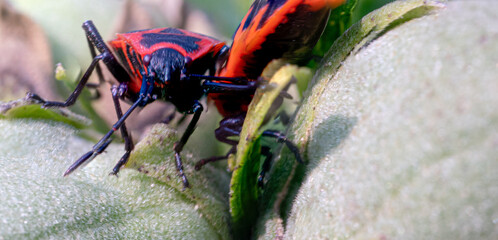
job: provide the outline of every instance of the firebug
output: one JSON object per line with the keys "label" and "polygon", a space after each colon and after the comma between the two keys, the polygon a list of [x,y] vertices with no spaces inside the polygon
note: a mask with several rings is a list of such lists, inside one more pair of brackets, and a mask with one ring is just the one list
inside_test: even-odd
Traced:
{"label": "firebug", "polygon": [[[27,94],[33,99],[42,104],[43,107],[67,107],[73,105],[85,86],[92,72],[96,69],[100,78],[102,78],[101,71],[97,63],[101,60],[119,83],[111,89],[118,120],[107,134],[88,152],[82,156],[70,166],[64,174],[65,177],[84,163],[91,160],[104,151],[111,141],[111,135],[119,129],[125,141],[125,153],[113,169],[111,174],[117,174],[122,166],[126,163],[134,146],[126,128],[125,120],[133,111],[158,99],[171,102],[180,113],[194,114],[181,138],[174,146],[176,164],[185,188],[189,186],[188,180],[183,172],[183,166],[180,154],[185,144],[192,133],[204,107],[198,101],[206,92],[254,92],[256,84],[236,78],[225,78],[201,75],[208,71],[214,76],[216,60],[228,52],[228,48],[223,42],[207,36],[175,28],[165,28],[135,31],[127,33],[119,34],[109,44],[113,51],[108,47],[91,21],[82,24],[89,43],[93,60],[75,89],[65,102],[46,101],[34,93]],[[124,114],[121,109],[120,99],[133,104]],[[216,83],[211,79],[223,79],[224,83]],[[94,48],[101,54],[97,55]]]}
{"label": "firebug", "polygon": [[[282,58],[294,63],[304,62],[319,38],[326,24],[331,9],[341,4],[345,0],[256,0],[234,34],[231,50],[222,41],[203,35],[175,28],[164,28],[134,31],[117,35],[116,39],[110,41],[108,47],[91,21],[84,22],[83,26],[90,48],[93,60],[72,93],[65,102],[47,101],[33,93],[27,94],[45,107],[67,107],[73,105],[85,86],[90,87],[87,83],[92,72],[96,70],[101,83],[103,78],[98,62],[102,61],[118,82],[111,89],[118,120],[101,140],[89,151],[72,164],[63,175],[66,176],[83,164],[91,160],[104,151],[111,141],[111,135],[119,129],[125,141],[125,153],[110,173],[116,174],[127,161],[134,146],[126,127],[125,121],[133,111],[156,100],[168,101],[174,105],[179,112],[194,115],[181,138],[174,146],[176,165],[185,187],[190,186],[183,170],[183,166],[180,153],[194,130],[204,108],[198,101],[205,95],[214,101],[220,113],[224,117],[215,133],[217,139],[234,146],[239,142],[228,138],[239,134],[248,106],[259,83],[256,81],[267,64],[274,59]],[[281,133],[271,130],[263,132],[263,136],[275,138],[280,142],[284,142],[295,153],[297,160],[302,162],[297,147]],[[196,169],[208,162],[226,158],[228,155],[202,160],[196,165]],[[131,107],[123,114],[120,104],[120,100],[131,102]],[[235,152],[235,147],[231,147],[229,154]]]}
{"label": "firebug", "polygon": [[[217,76],[225,78],[241,78],[256,81],[270,61],[276,59],[282,59],[290,63],[301,64],[306,63],[311,58],[311,51],[318,41],[326,26],[332,9],[344,3],[346,0],[256,0],[252,5],[235,32],[229,55],[224,55],[228,59],[217,73]],[[252,99],[252,92],[240,93],[224,92],[222,93],[208,93],[208,97],[213,100],[219,111],[224,117],[215,133],[218,140],[233,145],[229,152],[226,156],[213,157],[201,160],[196,166],[197,170],[206,163],[226,158],[235,151],[236,141],[229,138],[240,134],[244,120],[246,116],[247,108]],[[283,134],[276,131],[264,131],[263,136],[276,138],[280,142],[284,142],[294,153],[298,161],[302,162],[298,149]],[[267,169],[262,169],[261,179]],[[225,81],[219,80],[213,80],[220,83]]]}

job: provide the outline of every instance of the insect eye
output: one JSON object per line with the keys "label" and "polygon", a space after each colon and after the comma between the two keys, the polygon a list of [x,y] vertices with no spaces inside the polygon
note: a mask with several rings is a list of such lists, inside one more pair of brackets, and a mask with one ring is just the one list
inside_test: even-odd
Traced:
{"label": "insect eye", "polygon": [[191,58],[187,56],[187,57],[184,58],[184,65],[188,66],[192,61],[192,58]]}
{"label": "insect eye", "polygon": [[151,59],[151,56],[152,55],[148,54],[144,56],[143,59],[143,63],[144,67],[148,67],[150,63]]}

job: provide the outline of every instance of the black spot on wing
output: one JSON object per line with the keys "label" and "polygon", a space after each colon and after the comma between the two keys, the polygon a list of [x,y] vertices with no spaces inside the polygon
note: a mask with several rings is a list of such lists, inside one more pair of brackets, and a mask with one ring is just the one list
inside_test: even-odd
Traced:
{"label": "black spot on wing", "polygon": [[[122,48],[116,48],[114,49],[116,54],[118,58],[121,62],[122,63],[126,63],[126,56]],[[131,72],[130,66],[127,64],[123,64],[128,72]]]}
{"label": "black spot on wing", "polygon": [[141,60],[136,53],[136,52],[130,45],[126,45],[126,51],[131,64],[130,69],[132,68],[134,69],[136,73],[141,73],[139,72],[143,71],[143,65],[141,61]]}
{"label": "black spot on wing", "polygon": [[173,28],[167,28],[162,30],[158,33],[171,34],[184,35],[184,32],[180,31],[179,29]]}
{"label": "black spot on wing", "polygon": [[261,10],[263,8],[268,5],[268,7],[261,20],[257,28],[261,28],[269,17],[273,14],[275,10],[282,6],[284,4],[290,0],[256,0],[253,4],[247,18],[245,22],[244,21],[243,30],[244,30],[248,28],[252,22],[254,18]]}
{"label": "black spot on wing", "polygon": [[312,12],[309,5],[302,4],[297,7],[295,12],[287,14],[288,21],[279,25],[274,32],[264,36],[265,40],[258,49],[249,54],[244,59],[245,62],[244,71],[249,79],[254,79],[260,76],[265,66],[273,59],[284,58],[289,62],[301,64],[308,60],[310,56],[311,50],[316,44],[321,35],[325,27],[331,9],[325,8]]}
{"label": "black spot on wing", "polygon": [[253,20],[255,16],[259,12],[261,8],[268,4],[268,0],[256,0],[252,5],[250,9],[252,10],[248,13],[248,16],[245,21],[243,26],[243,30],[247,29]]}
{"label": "black spot on wing", "polygon": [[201,39],[194,37],[185,35],[181,35],[168,33],[147,33],[142,35],[142,40],[141,38],[140,44],[148,48],[156,44],[165,43],[170,43],[178,45],[185,49],[189,53],[196,50],[200,47],[196,42],[200,41]]}
{"label": "black spot on wing", "polygon": [[259,22],[258,29],[262,28],[268,19],[269,17],[270,19],[273,14],[273,13],[285,3],[288,1],[286,0],[275,0],[271,1],[268,1],[268,7],[266,11],[263,15],[261,21]]}

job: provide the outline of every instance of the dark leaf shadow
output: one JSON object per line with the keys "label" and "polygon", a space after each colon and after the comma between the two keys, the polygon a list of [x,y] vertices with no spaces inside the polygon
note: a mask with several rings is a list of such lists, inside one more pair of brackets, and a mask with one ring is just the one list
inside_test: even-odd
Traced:
{"label": "dark leaf shadow", "polygon": [[293,155],[287,148],[283,147],[281,157],[275,162],[269,175],[269,179],[265,187],[264,192],[260,200],[260,218],[256,227],[258,230],[255,234],[260,235],[265,234],[267,226],[265,222],[277,216],[282,220],[281,227],[284,227],[297,194],[303,183],[309,175],[319,164],[323,159],[337,148],[349,135],[358,121],[358,117],[349,117],[341,115],[331,115],[313,130],[314,136],[307,142],[301,144],[305,146],[305,151],[303,157],[305,164],[298,164]]}
{"label": "dark leaf shadow", "polygon": [[314,131],[315,135],[310,140],[307,144],[305,159],[306,165],[298,164],[297,165],[294,175],[290,181],[286,196],[280,207],[280,215],[284,221],[284,227],[296,196],[305,180],[308,176],[316,167],[320,165],[320,162],[326,160],[326,157],[336,150],[337,148],[349,135],[358,121],[357,117],[348,117],[340,115],[332,115],[316,127]]}

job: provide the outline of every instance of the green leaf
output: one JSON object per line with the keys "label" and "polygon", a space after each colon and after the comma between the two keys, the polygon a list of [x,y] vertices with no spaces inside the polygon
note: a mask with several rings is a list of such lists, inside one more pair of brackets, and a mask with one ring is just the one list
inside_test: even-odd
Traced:
{"label": "green leaf", "polygon": [[253,210],[257,208],[260,191],[257,184],[258,174],[260,173],[261,155],[261,135],[255,139],[246,143],[244,147],[248,150],[242,158],[243,165],[239,165],[239,168],[235,168],[232,178],[230,190],[230,207],[233,225],[233,230],[237,239],[248,239],[250,236],[251,230],[258,216],[258,212]]}
{"label": "green leaf", "polygon": [[[84,88],[81,92],[75,104],[71,108],[86,115],[88,118],[92,119],[91,126],[96,130],[102,133],[106,133],[109,129],[108,125],[101,116],[97,113],[92,105],[92,101],[95,101],[96,91],[98,90],[93,90],[93,95],[88,88]],[[55,79],[61,82],[68,90],[73,91],[77,86],[82,76],[82,72],[78,72],[75,76],[70,77],[68,74],[77,72],[76,70],[68,71],[65,69],[61,63],[58,63],[55,68]],[[107,85],[104,82],[103,86]],[[101,92],[103,87],[100,87]]]}
{"label": "green leaf", "polygon": [[[237,147],[237,153],[234,160],[232,178],[230,186],[230,210],[232,217],[234,232],[238,238],[246,238],[250,236],[250,232],[258,215],[256,210],[259,196],[259,190],[256,182],[259,173],[260,159],[260,142],[261,127],[264,123],[267,114],[273,103],[285,87],[289,85],[296,76],[311,76],[311,71],[307,68],[300,68],[294,65],[286,65],[278,69],[274,75],[272,74],[275,69],[269,66],[263,75],[269,74],[273,76],[267,85],[257,90],[250,105],[244,125],[240,135],[239,143]],[[274,65],[281,66],[279,61],[271,63]]]}
{"label": "green leaf", "polygon": [[[458,239],[496,239],[498,164],[497,157],[498,127],[496,105],[498,88],[496,23],[498,4],[491,2],[450,2],[445,6],[433,1],[405,1],[394,3],[366,17],[335,43],[305,96],[305,103],[298,113],[290,135],[298,143],[308,164],[304,166],[295,164],[295,160],[285,147],[271,171],[259,205],[234,208],[240,216],[251,216],[237,222],[242,226],[249,219],[258,223],[245,225],[259,238],[285,237],[295,239],[345,238]],[[201,188],[182,191],[170,152],[176,136],[162,126],[157,126],[148,140],[138,145],[128,167],[149,171],[145,174],[123,168],[119,178],[106,176],[124,152],[121,144],[111,144],[106,153],[69,178],[61,178],[65,168],[94,145],[76,137],[76,130],[62,123],[3,117],[0,121],[0,211],[0,238],[12,239],[67,238],[151,238],[230,239],[226,173],[211,169],[194,172],[191,164],[196,158],[184,151],[187,176]],[[258,160],[258,134],[266,112],[257,112],[250,134],[241,135],[250,137],[242,151],[247,153],[235,162],[245,171],[233,175],[239,179],[231,190],[232,196],[240,202],[254,199],[254,184],[256,171],[251,161]],[[260,214],[255,221],[251,215],[255,212]]]}
{"label": "green leaf", "polygon": [[74,113],[66,109],[60,108],[46,109],[48,108],[42,108],[40,104],[36,104],[33,100],[26,98],[21,99],[12,101],[4,103],[0,103],[0,119],[16,119],[23,118],[40,119],[51,120],[64,123],[72,126],[79,129],[86,127],[90,124],[90,120],[89,120],[82,116]]}
{"label": "green leaf", "polygon": [[[463,1],[444,4],[432,1],[400,1],[388,5],[369,15],[346,32],[334,45],[314,78],[312,87],[305,96],[305,100],[297,115],[290,135],[300,143],[308,163],[305,167],[290,162],[292,155],[284,147],[280,159],[275,162],[262,198],[261,215],[255,232],[260,239],[280,237],[287,239],[362,239],[375,238],[398,239],[495,239],[498,235],[496,224],[498,204],[498,193],[495,186],[498,181],[497,163],[498,115],[496,105],[498,101],[497,34],[498,4],[493,2]],[[286,172],[288,177],[280,178]]]}
{"label": "green leaf", "polygon": [[333,43],[342,33],[348,29],[351,24],[352,13],[354,9],[357,4],[357,0],[349,0],[342,5],[332,10],[328,23],[320,39],[312,51],[315,56],[323,56],[330,48]]}
{"label": "green leaf", "polygon": [[[0,183],[0,213],[2,220],[0,227],[0,238],[11,239],[69,238],[74,239],[84,238],[107,239],[111,238],[130,239],[230,239],[227,191],[228,177],[221,172],[207,166],[202,172],[193,172],[191,166],[187,164],[186,169],[193,184],[192,188],[180,192],[177,187],[134,170],[122,169],[117,178],[108,175],[114,165],[124,152],[122,144],[111,144],[105,152],[85,167],[65,178],[61,176],[66,168],[81,155],[92,148],[93,144],[77,137],[75,129],[62,123],[50,121],[46,122],[27,119],[0,120]],[[167,163],[169,156],[157,155]],[[177,179],[176,174],[170,174],[171,179]],[[140,144],[136,147],[139,152],[142,148]],[[162,148],[173,148],[170,144]],[[162,167],[173,167],[165,163]],[[138,152],[133,156],[140,157]]]}

